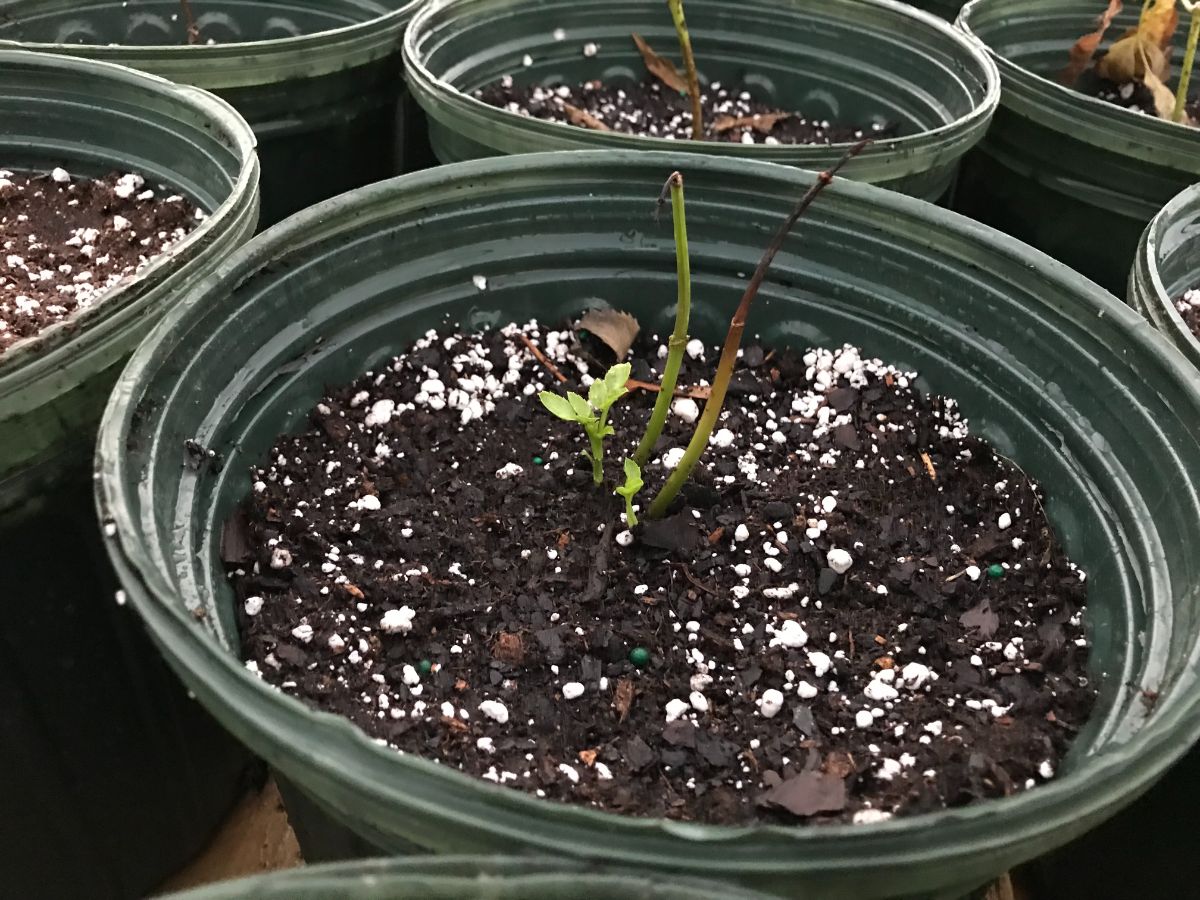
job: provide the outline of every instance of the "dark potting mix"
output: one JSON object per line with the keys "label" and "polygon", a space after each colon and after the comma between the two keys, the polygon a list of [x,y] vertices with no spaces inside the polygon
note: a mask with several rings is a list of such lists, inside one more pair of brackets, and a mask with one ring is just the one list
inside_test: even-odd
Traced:
{"label": "dark potting mix", "polygon": [[72,175],[60,167],[47,174],[29,174],[0,169],[0,352],[96,304],[106,293],[140,272],[190,233],[205,216],[189,200],[164,188],[148,186],[139,174],[114,174],[95,180]]}
{"label": "dark potting mix", "polygon": [[1200,338],[1200,286],[1186,292],[1175,301],[1176,308],[1186,324],[1193,334]]}
{"label": "dark potting mix", "polygon": [[[553,86],[518,84],[511,74],[474,92],[474,96],[486,103],[520,115],[597,130],[681,140],[692,138],[694,113],[682,79],[672,65],[644,47],[650,73],[640,82],[607,83],[595,79],[579,85],[562,84]],[[750,88],[713,82],[700,90],[705,140],[751,144],[828,144],[854,142],[865,137],[895,137],[899,129],[898,123],[875,122],[858,125],[807,117],[799,112],[779,109],[755,99]],[[595,57],[599,46],[590,42],[582,47],[584,57]],[[531,56],[524,57],[524,66],[533,65]]]}
{"label": "dark potting mix", "polygon": [[648,519],[649,499],[679,462],[702,408],[717,354],[696,339],[687,344],[678,397],[634,503],[641,521],[630,528],[613,489],[649,418],[667,349],[657,336],[639,338],[630,354],[633,390],[613,406],[604,486],[594,486],[584,432],[543,409],[538,392],[585,391],[613,359],[574,327],[529,323],[469,335],[448,326],[428,333],[390,363],[326,394],[298,434],[281,437],[253,476],[249,497],[226,527],[223,551],[236,590],[246,667],[283,691],[352,721],[380,743],[540,797],[628,814],[712,823],[872,822],[1019,793],[1051,779],[1095,700],[1086,675],[1086,576],[1066,557],[1045,514],[1039,487],[975,436],[954,400],[920,393],[913,373],[897,370],[849,345],[800,351],[745,345],[720,420],[694,476],[665,518]]}

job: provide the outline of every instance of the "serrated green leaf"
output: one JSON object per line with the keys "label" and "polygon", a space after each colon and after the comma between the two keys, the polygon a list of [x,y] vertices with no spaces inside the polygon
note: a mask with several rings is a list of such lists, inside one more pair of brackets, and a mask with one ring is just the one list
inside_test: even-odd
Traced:
{"label": "serrated green leaf", "polygon": [[606,397],[606,388],[605,383],[601,380],[597,379],[592,382],[589,388],[588,401],[593,408],[603,411],[606,407],[605,403]]}
{"label": "serrated green leaf", "polygon": [[581,422],[592,418],[594,414],[592,408],[584,398],[575,392],[568,392],[567,399],[571,407],[574,411],[576,419]]}
{"label": "serrated green leaf", "polygon": [[568,400],[558,395],[548,391],[542,391],[538,396],[544,407],[555,416],[566,421],[577,422],[578,417]]}

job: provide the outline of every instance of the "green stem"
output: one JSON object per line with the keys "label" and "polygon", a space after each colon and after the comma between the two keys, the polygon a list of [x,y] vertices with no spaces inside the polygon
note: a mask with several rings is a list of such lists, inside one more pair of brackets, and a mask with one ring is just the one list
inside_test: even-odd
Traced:
{"label": "green stem", "polygon": [[1198,41],[1200,41],[1200,4],[1191,11],[1191,21],[1187,41],[1172,118],[1176,122],[1185,122],[1185,111],[1192,72],[1194,67]]}
{"label": "green stem", "polygon": [[635,528],[638,524],[638,519],[633,509],[633,497],[629,495],[624,496],[626,507],[626,520],[628,528]]}
{"label": "green stem", "polygon": [[591,451],[590,455],[593,468],[593,480],[596,485],[601,485],[603,482],[603,439],[596,434],[588,433],[589,441],[590,441]]}
{"label": "green stem", "polygon": [[795,224],[837,172],[851,159],[864,149],[871,141],[865,140],[853,145],[832,168],[819,174],[815,183],[809,188],[777,232],[759,262],[732,319],[706,406],[682,459],[650,506],[648,514],[651,519],[662,517],[672,504],[706,449],[710,437],[718,421],[735,366],[748,312],[772,262]]}
{"label": "green stem", "polygon": [[664,194],[669,191],[672,208],[677,269],[677,306],[674,330],[668,342],[668,353],[658,396],[646,431],[633,457],[640,467],[645,467],[660,437],[671,407],[688,338],[691,298],[691,278],[684,204],[683,180],[680,172],[673,172],[664,188]]}
{"label": "green stem", "polygon": [[679,40],[691,102],[693,123],[692,128],[692,140],[704,140],[703,117],[698,77],[688,29],[684,15],[682,0],[666,0],[668,5]]}

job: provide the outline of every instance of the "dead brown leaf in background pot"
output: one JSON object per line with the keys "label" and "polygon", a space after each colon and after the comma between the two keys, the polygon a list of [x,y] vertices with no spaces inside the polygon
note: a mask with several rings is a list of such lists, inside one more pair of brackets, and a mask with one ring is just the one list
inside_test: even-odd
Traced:
{"label": "dead brown leaf in background pot", "polygon": [[718,117],[713,124],[713,132],[720,133],[736,128],[752,128],[762,134],[769,134],[778,122],[792,117],[795,113],[783,112],[776,112],[738,117],[726,115]]}
{"label": "dead brown leaf in background pot", "polygon": [[1061,83],[1071,87],[1090,63],[1112,21],[1123,9],[1123,0],[1110,0],[1107,10],[1099,17],[1096,30],[1079,38],[1070,50],[1070,63],[1060,76]]}
{"label": "dead brown leaf in background pot", "polygon": [[618,363],[625,359],[640,330],[640,326],[636,318],[629,314],[615,309],[607,308],[592,310],[585,314],[579,324],[579,329],[588,331],[612,350]]}
{"label": "dead brown leaf in background pot", "polygon": [[571,124],[588,128],[594,130],[608,132],[612,129],[601,120],[585,110],[564,102],[562,106]]}
{"label": "dead brown leaf in background pot", "polygon": [[644,40],[639,34],[633,33],[632,37],[642,56],[647,69],[652,75],[674,90],[681,94],[688,94],[686,79],[679,72],[672,62],[658,55]]}

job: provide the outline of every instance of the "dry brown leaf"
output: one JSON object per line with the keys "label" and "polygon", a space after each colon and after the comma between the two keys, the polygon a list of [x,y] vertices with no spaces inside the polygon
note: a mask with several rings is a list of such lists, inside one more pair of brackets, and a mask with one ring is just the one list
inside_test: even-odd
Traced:
{"label": "dry brown leaf", "polygon": [[1079,38],[1070,50],[1070,63],[1060,76],[1061,82],[1068,86],[1073,86],[1092,59],[1112,21],[1123,9],[1123,0],[1110,0],[1107,10],[1099,17],[1096,30]]}
{"label": "dry brown leaf", "polygon": [[1150,41],[1164,51],[1170,47],[1179,22],[1179,15],[1175,0],[1155,0],[1154,4],[1142,19],[1138,30]]}
{"label": "dry brown leaf", "polygon": [[617,711],[620,723],[624,721],[628,714],[634,698],[635,690],[632,680],[624,678],[618,681],[614,694],[612,708]]}
{"label": "dry brown leaf", "polygon": [[612,131],[608,125],[587,111],[564,102],[562,106],[567,115],[568,119],[572,124],[599,131]]}
{"label": "dry brown leaf", "polygon": [[1154,99],[1156,112],[1159,118],[1170,120],[1174,111],[1175,101],[1175,94],[1154,72],[1147,69],[1142,82],[1150,89]]}
{"label": "dry brown leaf", "polygon": [[1169,60],[1159,47],[1139,32],[1135,32],[1129,36],[1113,44],[1108,53],[1097,63],[1096,70],[1101,77],[1120,84],[1132,81],[1141,81],[1147,72],[1156,73],[1160,80],[1168,76]]}
{"label": "dry brown leaf", "polygon": [[734,128],[752,128],[762,134],[769,134],[778,122],[792,117],[795,113],[783,112],[769,113],[737,117],[726,115],[718,117],[713,124],[713,132],[722,133]]}
{"label": "dry brown leaf", "polygon": [[642,56],[647,69],[652,75],[674,90],[681,94],[688,94],[686,79],[678,71],[672,62],[658,55],[643,39],[639,34],[633,33],[632,37]]}
{"label": "dry brown leaf", "polygon": [[594,335],[612,350],[618,362],[624,360],[640,330],[640,326],[636,318],[629,314],[615,309],[607,308],[592,310],[585,314],[579,324],[579,329],[587,331]]}

